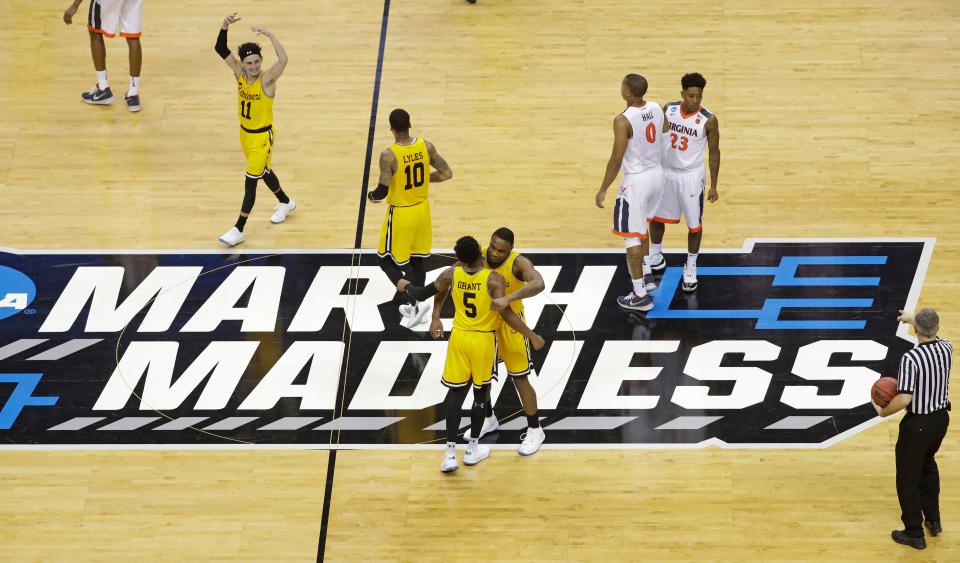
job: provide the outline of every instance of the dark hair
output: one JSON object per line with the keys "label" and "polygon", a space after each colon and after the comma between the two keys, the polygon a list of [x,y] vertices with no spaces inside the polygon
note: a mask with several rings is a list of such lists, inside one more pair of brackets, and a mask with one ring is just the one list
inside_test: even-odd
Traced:
{"label": "dark hair", "polygon": [[454,248],[455,254],[458,260],[466,264],[472,263],[479,259],[481,254],[481,248],[477,240],[469,236],[465,236],[458,239]]}
{"label": "dark hair", "polygon": [[390,125],[393,130],[401,133],[408,132],[410,128],[410,116],[408,112],[399,108],[394,110],[390,113],[389,120]]}
{"label": "dark hair", "polygon": [[706,79],[699,73],[694,72],[686,74],[681,78],[681,86],[683,90],[693,87],[704,89],[706,85]]}
{"label": "dark hair", "polygon": [[493,236],[507,242],[512,246],[514,245],[514,240],[515,240],[513,231],[506,227],[502,227],[493,232]]}
{"label": "dark hair", "polygon": [[629,74],[624,77],[624,83],[626,83],[632,95],[638,98],[642,98],[646,94],[648,87],[648,82],[643,76],[636,74]]}
{"label": "dark hair", "polygon": [[255,54],[261,57],[262,60],[261,48],[258,43],[248,42],[241,44],[238,48],[238,55],[241,61],[242,61],[248,56]]}

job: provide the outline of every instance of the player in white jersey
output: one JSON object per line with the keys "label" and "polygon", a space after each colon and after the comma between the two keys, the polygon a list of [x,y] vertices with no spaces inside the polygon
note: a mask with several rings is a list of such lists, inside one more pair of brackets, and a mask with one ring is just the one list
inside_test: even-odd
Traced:
{"label": "player in white jersey", "polygon": [[719,129],[717,117],[701,105],[702,97],[706,82],[700,73],[689,73],[681,78],[681,101],[668,103],[664,108],[666,123],[664,142],[665,152],[663,159],[664,181],[663,194],[650,226],[651,255],[649,259],[652,269],[660,270],[666,267],[666,262],[662,254],[662,243],[666,223],[676,224],[683,215],[688,228],[688,257],[683,272],[682,291],[692,292],[697,288],[696,261],[702,238],[702,219],[705,182],[704,159],[705,147],[709,155],[709,162],[711,186],[706,195],[710,202],[718,201],[717,184],[720,164]]}
{"label": "player in white jersey", "polygon": [[603,181],[596,195],[595,204],[602,209],[606,191],[622,169],[623,174],[614,209],[612,232],[625,240],[627,263],[633,286],[631,293],[617,299],[618,305],[624,309],[647,311],[654,306],[649,292],[656,288],[651,269],[646,259],[648,252],[648,222],[654,215],[661,194],[663,181],[661,136],[665,122],[662,109],[657,103],[643,99],[647,89],[647,80],[638,74],[628,74],[622,82],[621,95],[629,106],[614,119],[614,143]]}

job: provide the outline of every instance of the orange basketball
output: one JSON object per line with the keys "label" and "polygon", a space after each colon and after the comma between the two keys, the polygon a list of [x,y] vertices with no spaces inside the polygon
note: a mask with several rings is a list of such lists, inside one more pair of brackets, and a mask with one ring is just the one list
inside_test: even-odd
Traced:
{"label": "orange basketball", "polygon": [[881,407],[886,407],[892,398],[897,394],[898,380],[891,377],[882,377],[874,383],[871,389],[871,398]]}

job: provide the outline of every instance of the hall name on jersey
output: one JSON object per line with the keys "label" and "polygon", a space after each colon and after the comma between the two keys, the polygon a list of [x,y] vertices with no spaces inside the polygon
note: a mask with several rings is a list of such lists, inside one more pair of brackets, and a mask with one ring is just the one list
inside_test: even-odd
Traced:
{"label": "hall name on jersey", "polygon": [[669,130],[685,135],[694,137],[698,137],[698,130],[696,129],[672,122],[669,122]]}
{"label": "hall name on jersey", "polygon": [[458,281],[457,286],[458,289],[466,291],[478,291],[482,289],[482,283],[478,282],[470,282]]}
{"label": "hall name on jersey", "polygon": [[403,160],[404,164],[406,164],[424,160],[424,155],[422,151],[414,154],[408,155],[403,155]]}
{"label": "hall name on jersey", "polygon": [[261,99],[260,93],[255,93],[251,94],[240,89],[238,93],[241,98],[245,100],[252,101],[257,101]]}

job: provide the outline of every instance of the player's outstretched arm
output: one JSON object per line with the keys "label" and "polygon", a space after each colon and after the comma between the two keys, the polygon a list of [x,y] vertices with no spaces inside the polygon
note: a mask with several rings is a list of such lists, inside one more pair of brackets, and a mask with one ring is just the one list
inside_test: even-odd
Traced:
{"label": "player's outstretched arm", "polygon": [[[510,308],[506,308],[498,312],[500,315],[509,326],[529,339],[531,344],[535,350],[540,350],[545,344],[545,340],[524,324],[523,320]],[[495,300],[504,296],[505,280],[498,272],[492,272],[488,278],[487,286],[490,296]]]}
{"label": "player's outstretched arm", "polygon": [[283,73],[288,61],[288,58],[284,48],[276,36],[271,32],[265,28],[259,27],[252,27],[251,31],[267,37],[271,41],[277,56],[277,62],[266,71],[263,75],[263,80],[264,84],[270,84],[275,82]]}
{"label": "player's outstretched arm", "polygon": [[83,0],[74,0],[72,4],[64,11],[63,17],[63,21],[68,25],[72,24],[72,19],[78,10],[79,7]]}
{"label": "player's outstretched arm", "polygon": [[227,34],[229,26],[234,23],[238,22],[241,18],[236,16],[236,12],[226,16],[223,21],[215,46],[215,50],[217,53],[231,69],[235,75],[240,75],[242,68],[239,59],[232,54],[227,44]]}
{"label": "player's outstretched arm", "polygon": [[400,279],[397,283],[397,292],[405,292],[417,299],[418,301],[422,301],[437,294],[447,292],[452,284],[455,266],[451,266],[446,269],[435,281],[425,286],[416,286],[406,279]]}
{"label": "player's outstretched arm", "polygon": [[545,283],[541,275],[534,267],[532,261],[524,256],[518,256],[513,264],[513,273],[519,279],[525,280],[526,284],[518,290],[494,300],[492,306],[494,310],[500,311],[507,307],[510,302],[527,298],[532,297],[542,292],[545,288]]}
{"label": "player's outstretched arm", "polygon": [[441,182],[452,179],[453,173],[450,167],[446,161],[438,152],[433,144],[428,141],[425,141],[430,159],[430,165],[436,169],[431,171],[430,180],[431,183]]}
{"label": "player's outstretched arm", "polygon": [[380,171],[377,189],[368,191],[367,196],[370,201],[374,203],[379,203],[387,197],[391,180],[397,169],[397,162],[395,154],[388,148],[383,151],[379,158],[379,165]]}
{"label": "player's outstretched arm", "polygon": [[419,301],[422,301],[434,295],[434,306],[430,331],[431,335],[434,339],[439,339],[443,337],[443,332],[442,323],[440,319],[440,311],[452,284],[454,274],[455,266],[451,266],[446,269],[437,279],[436,281],[424,287],[413,286],[407,279],[401,279],[397,285],[398,292],[405,292],[412,296]]}
{"label": "player's outstretched arm", "polygon": [[719,145],[719,125],[716,115],[712,115],[705,125],[708,143],[708,160],[709,164],[711,185],[706,198],[711,202],[716,202],[719,198],[717,187],[721,155]]}
{"label": "player's outstretched arm", "polygon": [[631,128],[629,120],[621,114],[616,117],[613,124],[614,132],[614,142],[610,159],[608,161],[604,178],[595,198],[596,205],[600,208],[604,207],[603,202],[606,192],[609,187],[618,176],[624,155],[629,141]]}

